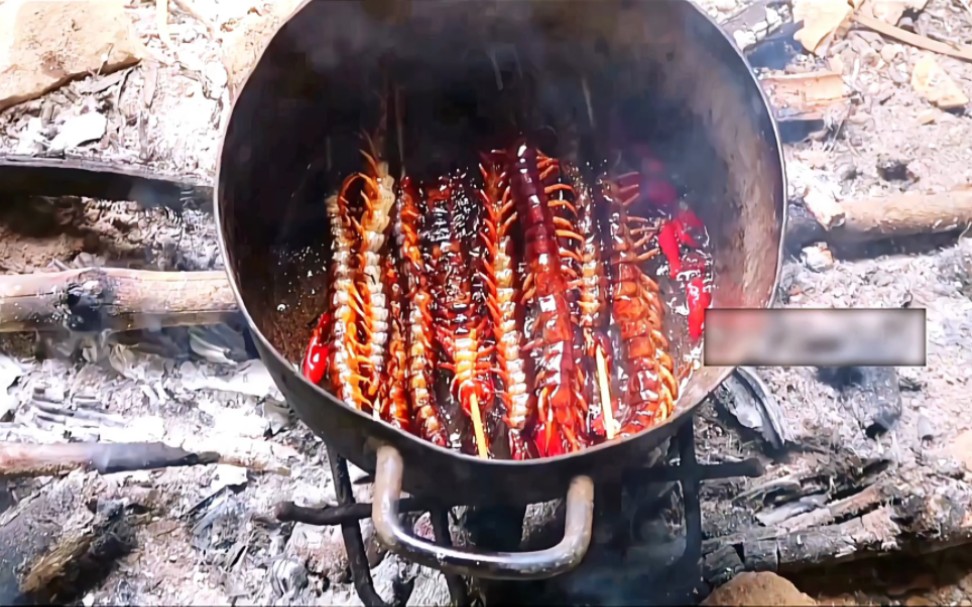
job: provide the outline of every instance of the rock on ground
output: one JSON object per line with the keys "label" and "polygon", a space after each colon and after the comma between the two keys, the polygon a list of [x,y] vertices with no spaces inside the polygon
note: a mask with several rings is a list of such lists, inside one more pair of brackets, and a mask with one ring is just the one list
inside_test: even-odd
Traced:
{"label": "rock on ground", "polygon": [[703,601],[701,605],[738,606],[759,605],[778,607],[783,606],[793,606],[816,605],[814,599],[800,591],[788,580],[770,572],[746,572],[738,575],[722,586],[718,588]]}
{"label": "rock on ground", "polygon": [[137,63],[145,52],[143,44],[135,33],[130,19],[126,13],[123,0],[8,0],[0,4],[0,42],[0,71],[0,110],[15,104],[35,98],[71,80],[86,76],[91,73],[108,73]]}

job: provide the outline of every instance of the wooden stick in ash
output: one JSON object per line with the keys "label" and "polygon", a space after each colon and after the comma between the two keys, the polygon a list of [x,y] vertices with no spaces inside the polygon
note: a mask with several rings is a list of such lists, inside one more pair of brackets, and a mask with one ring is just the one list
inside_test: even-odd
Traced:
{"label": "wooden stick in ash", "polygon": [[214,324],[224,321],[239,309],[224,271],[194,272],[167,272],[135,270],[116,268],[89,268],[59,272],[0,276],[0,333],[66,328],[77,331],[157,329],[163,327]]}
{"label": "wooden stick in ash", "polygon": [[141,470],[215,463],[220,461],[219,454],[212,452],[194,453],[160,443],[75,443],[37,444],[2,442],[0,446],[0,479],[43,476],[61,476],[75,470],[92,470],[102,473]]}
{"label": "wooden stick in ash", "polygon": [[839,202],[840,218],[835,221],[830,208],[817,208],[811,199],[805,202],[809,214],[792,213],[787,228],[787,238],[792,246],[802,246],[821,240],[838,244],[862,243],[900,237],[951,232],[961,230],[972,224],[972,188],[964,188],[933,194],[909,193]]}

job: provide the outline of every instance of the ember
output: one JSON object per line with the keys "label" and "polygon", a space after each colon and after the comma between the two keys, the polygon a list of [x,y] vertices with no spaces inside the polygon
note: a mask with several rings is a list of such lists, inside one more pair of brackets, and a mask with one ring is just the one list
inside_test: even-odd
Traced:
{"label": "ember", "polygon": [[[674,411],[681,385],[696,364],[698,350],[674,361],[663,321],[670,312],[686,316],[694,346],[701,340],[704,309],[712,302],[707,232],[698,217],[680,204],[675,186],[664,176],[664,164],[639,145],[633,162],[583,164],[547,157],[521,136],[504,149],[481,153],[479,166],[420,181],[406,176],[396,182],[382,153],[383,127],[375,137],[366,137],[364,170],[347,177],[325,204],[332,232],[331,305],[321,316],[304,355],[303,375],[332,391],[349,405],[441,446],[494,458],[528,459],[563,454],[646,430],[666,420]],[[647,173],[623,172],[627,165],[646,168]]]}

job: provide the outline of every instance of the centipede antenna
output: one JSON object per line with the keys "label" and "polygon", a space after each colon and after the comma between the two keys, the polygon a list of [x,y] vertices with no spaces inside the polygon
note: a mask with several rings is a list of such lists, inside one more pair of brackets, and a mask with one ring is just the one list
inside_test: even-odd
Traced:
{"label": "centipede antenna", "polygon": [[502,75],[499,64],[496,58],[494,50],[488,50],[486,53],[493,68],[496,84],[499,91],[502,93],[504,86]]}
{"label": "centipede antenna", "polygon": [[518,77],[522,78],[524,73],[520,60],[519,55],[515,46],[514,45],[512,50],[514,63]]}
{"label": "centipede antenna", "polygon": [[586,76],[581,76],[581,85],[587,111],[589,122],[591,129],[595,129],[596,127],[592,99],[589,86],[588,81]]}
{"label": "centipede antenna", "polygon": [[402,101],[403,96],[401,87],[396,86],[394,90],[394,110],[395,118],[396,140],[399,156],[399,160],[402,178],[405,174],[404,147],[404,135]]}

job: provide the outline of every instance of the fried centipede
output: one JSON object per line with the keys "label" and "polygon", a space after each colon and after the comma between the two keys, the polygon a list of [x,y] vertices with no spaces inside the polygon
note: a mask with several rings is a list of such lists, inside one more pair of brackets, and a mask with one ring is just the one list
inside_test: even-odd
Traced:
{"label": "fried centipede", "polygon": [[395,232],[402,255],[402,270],[406,280],[407,294],[406,302],[408,311],[407,330],[406,379],[416,428],[420,436],[439,446],[449,447],[449,440],[438,411],[433,389],[434,381],[432,372],[435,362],[433,339],[432,295],[424,258],[420,233],[423,214],[418,189],[411,178],[406,177],[401,180],[399,192],[399,207],[395,217]]}
{"label": "fried centipede", "polygon": [[379,388],[379,395],[375,410],[380,417],[400,429],[409,431],[411,426],[411,412],[407,393],[405,388],[407,367],[403,311],[404,295],[394,254],[385,256],[383,263],[384,268],[383,276],[388,288],[389,327],[388,356],[386,367],[386,375]]}
{"label": "fried centipede", "polygon": [[495,345],[496,372],[500,379],[501,387],[495,390],[504,410],[504,421],[507,426],[511,458],[519,460],[526,459],[531,456],[524,432],[527,424],[535,412],[535,400],[527,384],[527,360],[523,352],[523,332],[518,323],[522,316],[521,304],[516,293],[516,275],[513,257],[512,227],[516,219],[514,204],[510,199],[507,175],[497,154],[484,155],[479,167],[484,185],[478,192],[484,211],[484,225],[481,236],[485,252],[482,272],[487,292],[487,308],[490,314]]}
{"label": "fried centipede", "polygon": [[536,441],[539,452],[543,456],[575,451],[583,446],[581,429],[585,426],[582,388],[578,383],[570,309],[566,295],[568,286],[559,265],[558,233],[541,178],[536,149],[519,139],[509,152],[511,194],[524,229],[527,262],[532,280],[533,299],[537,302],[537,349],[539,353],[536,376],[538,421]]}
{"label": "fried centipede", "polygon": [[601,179],[597,189],[609,211],[609,232],[611,251],[610,274],[612,313],[619,329],[628,379],[623,386],[621,397],[627,409],[625,421],[620,430],[620,436],[629,436],[667,418],[673,409],[678,390],[678,383],[672,372],[672,361],[667,352],[669,344],[662,331],[663,308],[657,284],[642,272],[640,264],[658,254],[657,249],[641,252],[635,250],[635,242],[630,232],[626,209],[614,183]]}
{"label": "fried centipede", "polygon": [[436,325],[436,335],[443,355],[438,367],[452,372],[450,391],[459,403],[464,413],[471,419],[475,432],[475,447],[481,457],[487,457],[489,450],[480,404],[487,405],[491,398],[492,388],[489,374],[491,351],[485,344],[488,317],[482,312],[482,301],[477,304],[475,297],[478,291],[483,300],[485,285],[476,279],[474,257],[470,251],[467,235],[463,233],[463,227],[469,222],[461,220],[464,214],[473,212],[476,207],[466,195],[464,185],[465,175],[453,179],[447,199],[436,202],[446,207],[448,238],[443,238],[439,248],[440,256],[437,265],[438,282],[441,288],[442,298],[438,300],[442,321]]}
{"label": "fried centipede", "polygon": [[394,180],[389,173],[388,164],[380,154],[384,130],[380,128],[376,138],[365,136],[368,149],[360,151],[365,158],[367,169],[360,175],[365,183],[361,193],[363,212],[358,227],[360,238],[358,257],[359,271],[357,277],[358,291],[361,295],[362,308],[359,326],[364,338],[356,353],[365,379],[368,397],[374,400],[383,377],[386,344],[388,337],[388,308],[381,275],[380,253],[385,241],[391,211],[395,201]]}
{"label": "fried centipede", "polygon": [[[611,348],[606,329],[608,315],[608,280],[604,269],[603,246],[599,233],[593,193],[589,184],[585,183],[579,168],[572,164],[565,164],[562,170],[575,195],[573,201],[576,231],[582,239],[580,254],[580,276],[577,281],[579,317],[578,321],[583,341],[583,347],[589,363],[593,363],[596,370],[585,379],[593,396],[588,418],[592,433],[599,437],[613,438],[617,430],[610,390],[609,370],[612,363]],[[596,377],[596,381],[590,382],[591,377]]]}
{"label": "fried centipede", "polygon": [[331,328],[330,363],[328,367],[331,386],[340,399],[358,410],[363,409],[366,399],[361,387],[358,353],[362,347],[357,335],[357,322],[362,313],[362,302],[353,278],[353,254],[354,242],[350,233],[352,222],[349,211],[348,193],[351,186],[360,176],[355,173],[344,180],[338,193],[327,198],[326,205],[332,236],[332,254],[333,284],[332,307],[334,311]]}

